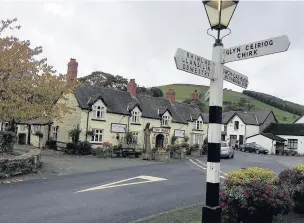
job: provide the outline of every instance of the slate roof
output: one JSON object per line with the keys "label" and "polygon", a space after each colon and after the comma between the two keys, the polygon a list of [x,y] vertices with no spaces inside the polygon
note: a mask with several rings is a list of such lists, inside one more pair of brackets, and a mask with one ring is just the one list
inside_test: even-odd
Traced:
{"label": "slate roof", "polygon": [[201,114],[202,117],[204,122],[208,123],[209,119],[207,115],[207,118],[205,115],[205,118],[203,114],[200,110],[196,105],[189,104],[183,103],[175,103],[173,106],[178,114],[182,119],[187,121],[190,122],[198,119]]}
{"label": "slate roof", "polygon": [[273,133],[262,133],[260,134],[268,138],[279,142],[283,142],[287,140],[285,139],[280,137],[272,134]]}
{"label": "slate roof", "polygon": [[304,124],[290,124],[276,123],[272,123],[264,129],[263,133],[271,133],[275,135],[282,135],[299,136],[304,136]]}
{"label": "slate roof", "polygon": [[194,120],[198,118],[201,112],[195,105],[191,105],[182,103],[176,103],[172,105],[169,101],[163,98],[159,98],[148,96],[143,95],[139,95],[135,98],[131,96],[129,92],[115,90],[107,88],[96,87],[92,86],[83,86],[76,88],[75,95],[80,107],[84,109],[91,109],[92,103],[101,98],[107,107],[107,112],[121,114],[126,115],[130,115],[130,111],[136,106],[138,106],[142,112],[142,116],[148,118],[156,119],[160,119],[162,114],[167,111],[171,114],[173,122],[182,123],[188,123],[191,119],[189,114],[191,114]]}
{"label": "slate roof", "polygon": [[233,112],[227,112],[223,113],[223,124],[227,124],[235,115],[238,115],[243,122],[248,125],[259,125],[263,124],[266,119],[271,112],[272,111],[256,111],[246,112],[237,111]]}

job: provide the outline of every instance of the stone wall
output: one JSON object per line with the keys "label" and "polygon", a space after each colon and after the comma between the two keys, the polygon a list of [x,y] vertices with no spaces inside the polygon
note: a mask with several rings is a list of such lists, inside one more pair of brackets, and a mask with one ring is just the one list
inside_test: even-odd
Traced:
{"label": "stone wall", "polygon": [[6,178],[12,176],[21,175],[33,172],[37,172],[37,170],[41,165],[41,157],[40,150],[36,149],[29,149],[29,151],[21,155],[12,157],[6,158],[0,156],[0,179]]}

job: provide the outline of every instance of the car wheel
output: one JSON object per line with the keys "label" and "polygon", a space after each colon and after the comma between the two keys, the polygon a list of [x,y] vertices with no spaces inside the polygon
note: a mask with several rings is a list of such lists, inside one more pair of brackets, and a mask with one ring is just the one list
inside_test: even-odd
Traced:
{"label": "car wheel", "polygon": [[245,152],[245,148],[242,148],[242,152]]}
{"label": "car wheel", "polygon": [[257,148],[256,153],[257,154],[261,153],[260,152]]}

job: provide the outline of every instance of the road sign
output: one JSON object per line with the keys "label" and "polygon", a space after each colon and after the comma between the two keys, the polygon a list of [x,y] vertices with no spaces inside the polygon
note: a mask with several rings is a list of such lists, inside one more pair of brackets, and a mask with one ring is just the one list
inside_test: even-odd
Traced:
{"label": "road sign", "polygon": [[224,66],[223,70],[224,80],[241,87],[246,89],[248,86],[248,77],[233,70],[225,66]]}
{"label": "road sign", "polygon": [[227,63],[229,62],[247,59],[257,57],[283,52],[288,50],[290,43],[289,38],[285,35],[277,37],[251,43],[225,49],[223,51],[223,63]]}
{"label": "road sign", "polygon": [[208,101],[210,96],[210,87],[207,92],[205,94],[205,101]]}
{"label": "road sign", "polygon": [[174,57],[177,69],[190,73],[203,77],[210,79],[213,79],[214,67],[214,62],[194,54],[185,50],[178,48]]}

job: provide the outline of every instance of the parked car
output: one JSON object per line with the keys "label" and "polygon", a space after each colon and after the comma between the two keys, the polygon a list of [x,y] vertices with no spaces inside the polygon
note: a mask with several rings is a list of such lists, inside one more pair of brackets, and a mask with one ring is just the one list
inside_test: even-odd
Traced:
{"label": "parked car", "polygon": [[234,156],[234,151],[231,147],[227,142],[222,142],[221,145],[221,158],[233,158]]}
{"label": "parked car", "polygon": [[259,145],[260,144],[252,143],[246,143],[246,145],[245,143],[241,149],[241,151],[245,152],[247,151],[251,153],[252,152],[259,154],[260,153],[267,154],[269,151],[265,148]]}

